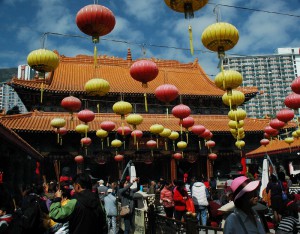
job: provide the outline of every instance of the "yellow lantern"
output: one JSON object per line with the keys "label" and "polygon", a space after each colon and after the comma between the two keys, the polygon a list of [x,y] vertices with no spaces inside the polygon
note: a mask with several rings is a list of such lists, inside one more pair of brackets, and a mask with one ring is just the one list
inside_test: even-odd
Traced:
{"label": "yellow lantern", "polygon": [[[151,133],[156,135],[156,136],[162,132],[163,132],[164,128],[162,125],[158,124],[153,124],[155,125],[150,126],[150,131]],[[158,149],[158,138],[156,138],[157,146]]]}
{"label": "yellow lantern", "polygon": [[116,139],[111,142],[111,146],[117,148],[122,146],[122,141],[121,141],[117,139]]}
{"label": "yellow lantern", "polygon": [[217,74],[216,78],[215,76],[215,81],[214,81],[217,87],[225,91],[234,89],[238,87],[242,84],[243,79],[242,74],[234,70],[225,70]]}
{"label": "yellow lantern", "polygon": [[247,115],[246,111],[240,108],[235,109],[237,110],[230,110],[228,114],[229,119],[231,120],[238,121],[243,120],[245,119]]}
{"label": "yellow lantern", "polygon": [[164,130],[160,133],[159,134],[160,136],[165,138],[165,143],[164,141],[165,146],[165,150],[168,150],[167,143],[167,138],[171,135],[172,131],[170,129],[166,128],[164,128]]}
{"label": "yellow lantern", "polygon": [[58,67],[59,63],[59,58],[57,54],[52,51],[44,49],[40,49],[30,52],[27,58],[27,62],[29,66],[35,70],[43,73],[48,72],[50,72],[54,70]]}
{"label": "yellow lantern", "polygon": [[292,134],[293,138],[298,138],[299,137],[296,131],[293,131]]}
{"label": "yellow lantern", "polygon": [[300,135],[300,129],[297,129],[296,132],[299,137]]}
{"label": "yellow lantern", "polygon": [[141,124],[143,121],[143,117],[141,115],[137,114],[129,114],[126,118],[126,122],[131,125],[133,125],[133,129],[135,130],[137,125]]}
{"label": "yellow lantern", "polygon": [[172,131],[170,135],[167,137],[173,141],[173,151],[175,151],[175,140],[178,139],[179,135],[179,133],[175,131]]}
{"label": "yellow lantern", "polygon": [[119,101],[114,104],[112,108],[115,113],[122,116],[121,117],[123,120],[125,116],[125,115],[131,113],[132,111],[132,105],[128,102],[123,101]]}
{"label": "yellow lantern", "polygon": [[290,153],[291,153],[291,149],[290,145],[294,142],[294,138],[292,137],[288,137],[283,140],[288,144],[289,144]]}
{"label": "yellow lantern", "polygon": [[193,18],[194,15],[193,12],[198,10],[205,6],[208,2],[208,0],[169,0],[165,0],[166,5],[172,9],[172,10],[183,13],[185,14],[185,18]]}
{"label": "yellow lantern", "polygon": [[239,140],[235,142],[236,147],[240,149],[244,147],[245,146],[245,142],[243,140]]}
{"label": "yellow lantern", "polygon": [[50,125],[55,128],[57,129],[57,143],[61,142],[60,141],[59,138],[59,134],[58,130],[66,125],[66,123],[65,119],[61,118],[55,118],[51,120]]}
{"label": "yellow lantern", "polygon": [[226,51],[232,49],[237,43],[239,39],[239,33],[235,26],[232,25],[228,23],[222,22],[218,22],[209,26],[203,31],[201,39],[204,46],[208,49],[212,51],[218,52],[219,56],[220,57],[224,56],[224,51]]}
{"label": "yellow lantern", "polygon": [[99,78],[93,78],[86,83],[84,88],[88,95],[95,96],[103,96],[107,94],[109,92],[110,88],[109,82],[106,81],[106,80]]}
{"label": "yellow lantern", "polygon": [[184,141],[180,141],[177,143],[177,147],[180,149],[185,149],[187,147],[187,143]]}
{"label": "yellow lantern", "polygon": [[232,106],[238,106],[245,102],[245,97],[244,93],[241,92],[233,89],[231,94],[226,93],[222,96],[222,100],[224,104],[230,107],[231,110]]}
{"label": "yellow lantern", "polygon": [[100,129],[96,131],[96,136],[100,138],[101,138],[101,143],[102,149],[103,151],[103,143],[104,137],[105,139],[108,135],[108,132],[102,129]]}
{"label": "yellow lantern", "polygon": [[240,128],[244,126],[244,121],[242,120],[238,121],[230,120],[228,124],[229,128],[233,128],[232,129],[236,128]]}
{"label": "yellow lantern", "polygon": [[80,124],[75,127],[75,131],[78,133],[87,135],[87,133],[89,130],[89,126],[84,124]]}

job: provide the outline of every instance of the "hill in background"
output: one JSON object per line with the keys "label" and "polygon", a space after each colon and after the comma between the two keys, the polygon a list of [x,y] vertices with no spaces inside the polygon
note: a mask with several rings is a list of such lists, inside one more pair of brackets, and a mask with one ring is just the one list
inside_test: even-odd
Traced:
{"label": "hill in background", "polygon": [[0,69],[0,83],[5,82],[6,82],[12,79],[12,77],[17,76],[18,69],[16,68],[8,68],[4,69]]}

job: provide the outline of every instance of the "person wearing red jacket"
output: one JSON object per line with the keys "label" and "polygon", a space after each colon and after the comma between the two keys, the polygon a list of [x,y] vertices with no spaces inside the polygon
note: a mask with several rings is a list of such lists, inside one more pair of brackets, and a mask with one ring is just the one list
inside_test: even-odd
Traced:
{"label": "person wearing red jacket", "polygon": [[184,182],[179,180],[178,182],[177,180],[177,186],[175,187],[173,196],[175,207],[174,214],[174,218],[177,220],[181,221],[182,218],[184,218],[186,211],[186,201],[188,198],[188,196],[187,191],[186,191]]}
{"label": "person wearing red jacket", "polygon": [[165,214],[166,212],[166,217],[171,218],[173,218],[174,208],[174,203],[172,189],[172,184],[168,183],[170,182],[165,182],[165,185],[163,189],[161,190],[160,195],[160,199],[162,202],[164,208]]}

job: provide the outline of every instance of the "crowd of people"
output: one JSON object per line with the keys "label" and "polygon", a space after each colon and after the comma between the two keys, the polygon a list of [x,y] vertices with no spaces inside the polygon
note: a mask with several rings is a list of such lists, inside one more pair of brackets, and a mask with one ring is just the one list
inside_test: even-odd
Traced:
{"label": "crowd of people", "polygon": [[[161,178],[157,181],[151,180],[148,184],[140,185],[139,178],[131,179],[127,177],[119,181],[109,182],[101,179],[93,183],[90,175],[86,173],[80,173],[73,178],[69,176],[62,176],[59,181],[52,181],[30,186],[21,191],[21,199],[16,199],[16,196],[5,195],[4,184],[0,185],[1,192],[0,209],[0,233],[8,233],[25,234],[29,233],[54,234],[108,233],[117,234],[120,230],[120,216],[124,222],[123,233],[128,234],[134,230],[134,211],[137,206],[137,199],[141,192],[157,198],[155,206],[163,208],[162,215],[175,220],[185,222],[187,212],[195,213],[199,225],[204,226],[223,227],[225,234],[244,233],[268,233],[270,228],[275,229],[277,234],[288,233],[294,234],[300,231],[299,217],[298,217],[300,194],[289,194],[289,182],[280,177],[271,174],[270,181],[263,192],[263,198],[259,197],[260,182],[259,178],[251,179],[245,176],[230,179],[223,190],[217,189],[217,182],[213,177],[208,179],[192,177],[190,179],[186,176],[181,180],[169,181]],[[274,213],[269,220],[265,219],[268,209]],[[138,185],[133,188],[135,181]]]}

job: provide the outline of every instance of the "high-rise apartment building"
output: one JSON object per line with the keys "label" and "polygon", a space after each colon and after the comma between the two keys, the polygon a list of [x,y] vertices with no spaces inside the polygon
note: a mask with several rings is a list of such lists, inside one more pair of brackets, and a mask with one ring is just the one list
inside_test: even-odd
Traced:
{"label": "high-rise apartment building", "polygon": [[300,73],[300,48],[277,48],[277,54],[267,55],[243,56],[226,56],[224,63],[224,69],[228,70],[229,69],[235,70],[239,72],[243,75],[243,82],[242,86],[254,86],[258,88],[259,92],[257,96],[246,103],[243,107],[246,110],[248,117],[252,117],[261,118],[267,115],[274,117],[279,110],[285,107],[284,102],[285,97],[292,92],[290,86],[292,82]]}
{"label": "high-rise apartment building", "polygon": [[[0,84],[0,108],[1,110],[5,109],[7,111],[14,107],[14,106],[18,106],[21,113],[26,113],[27,111],[26,107],[24,105],[18,95],[14,90],[13,88],[8,85],[4,82]],[[18,67],[18,71],[17,78],[20,79],[29,80],[33,78],[36,72],[27,65],[19,65]]]}

